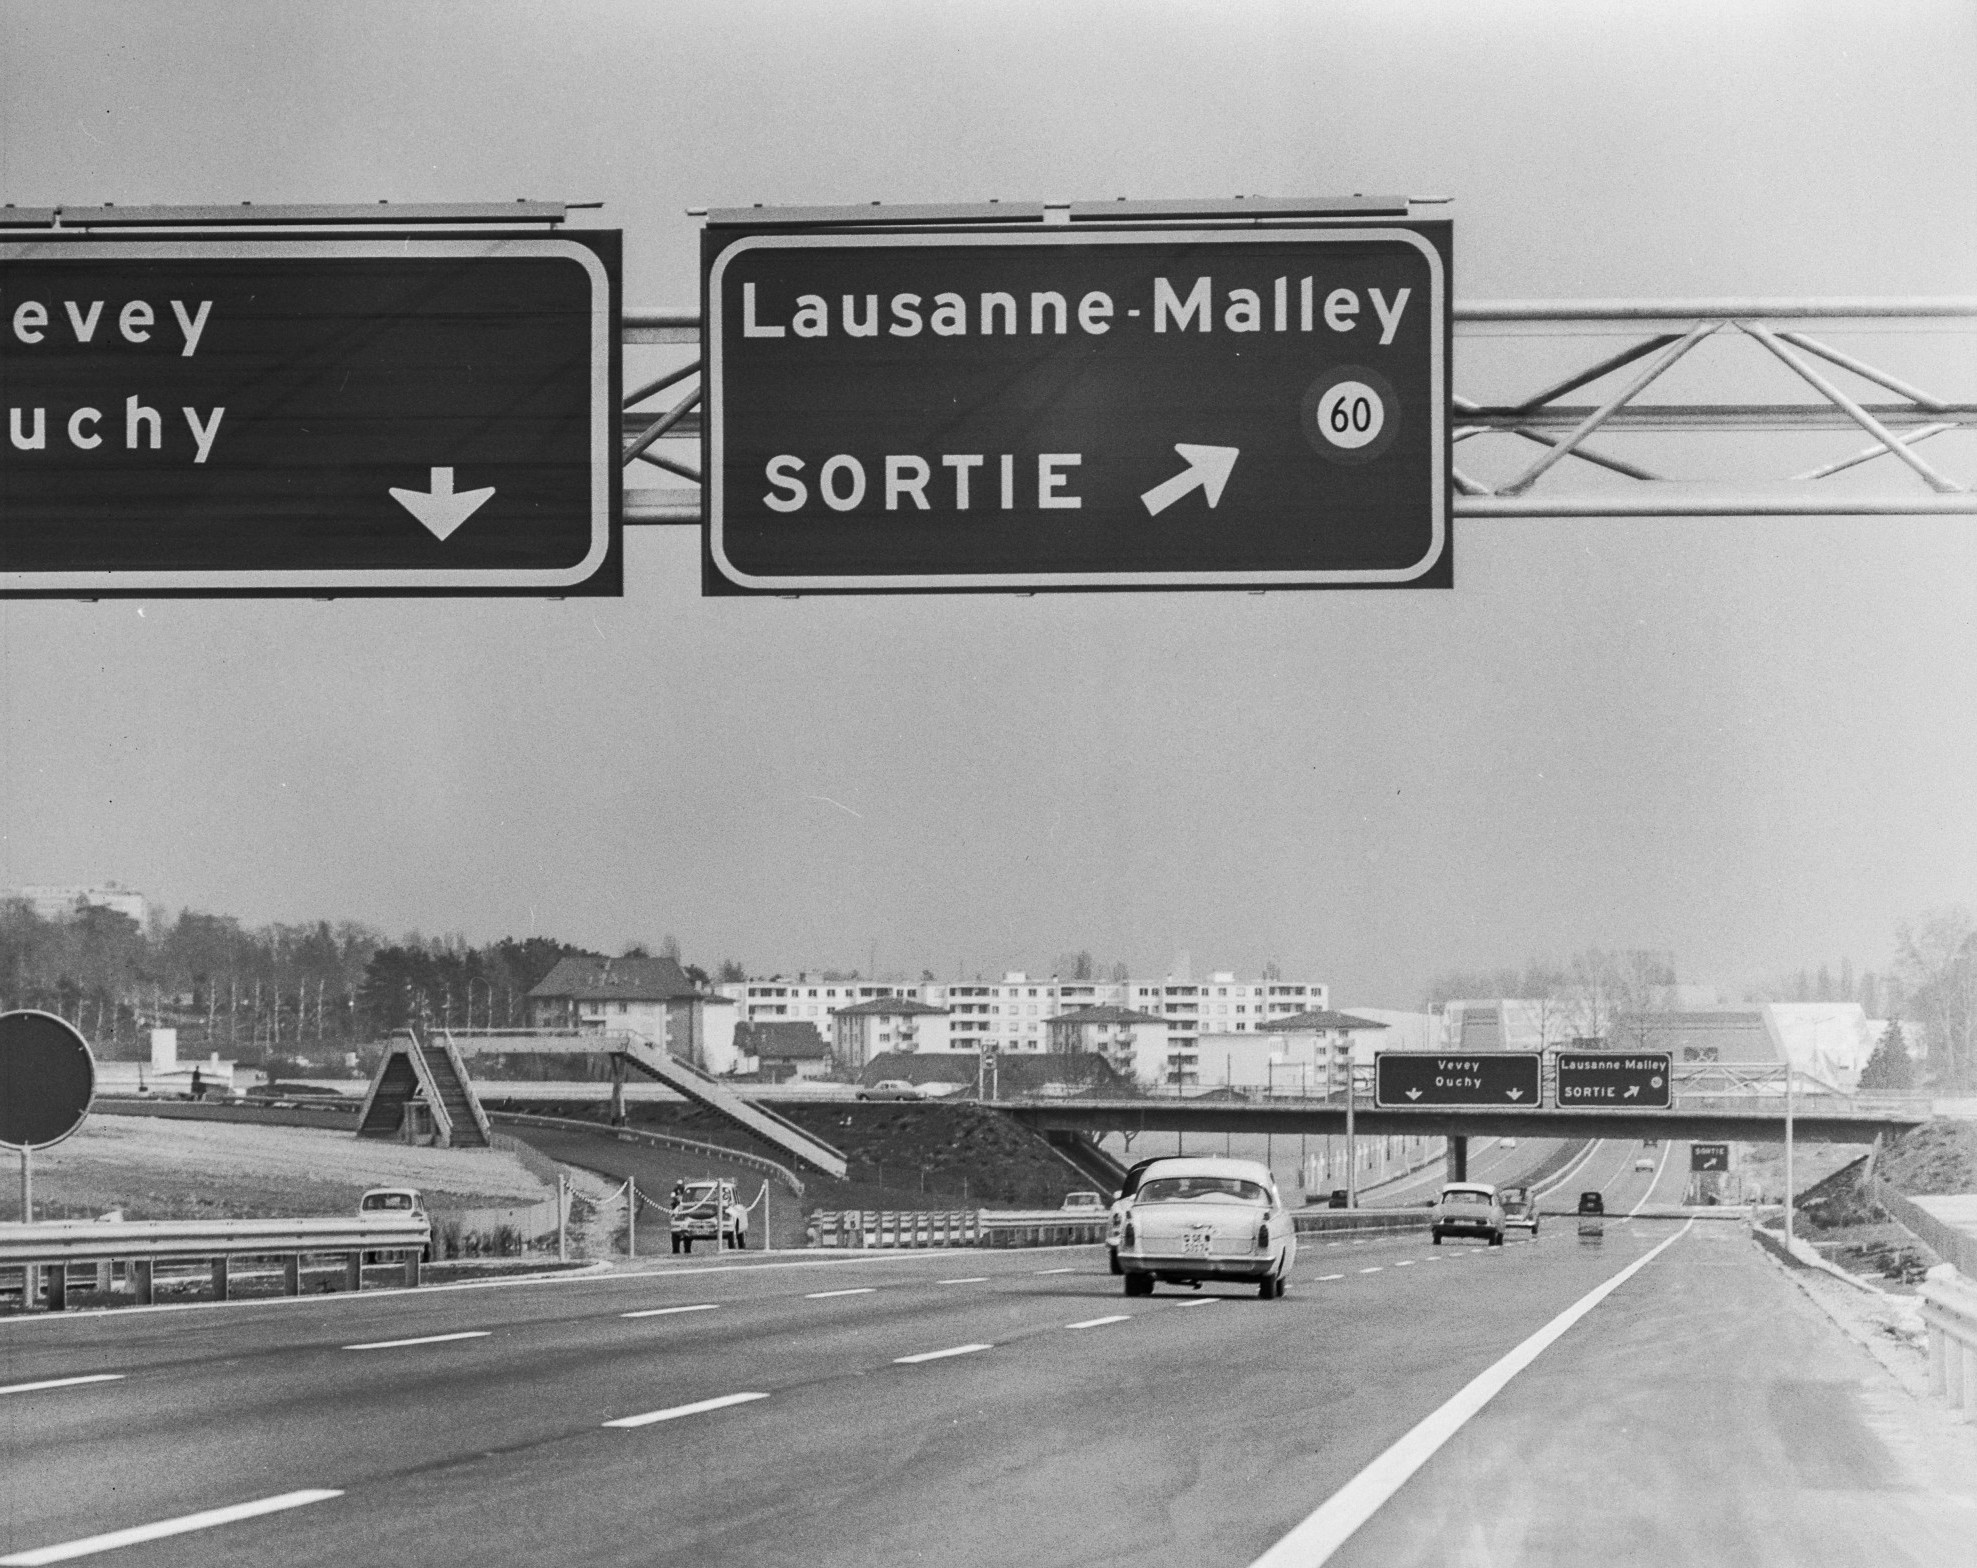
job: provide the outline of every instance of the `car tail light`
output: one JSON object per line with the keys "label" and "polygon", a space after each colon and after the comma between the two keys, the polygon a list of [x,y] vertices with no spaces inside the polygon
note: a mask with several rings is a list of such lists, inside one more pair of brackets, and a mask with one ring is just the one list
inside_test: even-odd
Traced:
{"label": "car tail light", "polygon": [[1135,1228],[1129,1219],[1124,1226],[1122,1238],[1122,1246],[1131,1247],[1135,1245]]}
{"label": "car tail light", "polygon": [[1269,1227],[1267,1221],[1259,1225],[1256,1241],[1257,1249],[1267,1249],[1270,1244],[1270,1236]]}

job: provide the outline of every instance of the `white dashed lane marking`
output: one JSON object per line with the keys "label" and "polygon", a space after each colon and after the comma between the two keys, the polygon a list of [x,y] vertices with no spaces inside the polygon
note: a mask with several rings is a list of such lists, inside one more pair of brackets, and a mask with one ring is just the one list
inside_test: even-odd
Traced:
{"label": "white dashed lane marking", "polygon": [[944,1285],[952,1285],[985,1282],[990,1278],[986,1276],[974,1276],[939,1280],[935,1282]]}
{"label": "white dashed lane marking", "polygon": [[1340,1280],[1346,1277],[1342,1274],[1331,1274],[1318,1277],[1318,1282],[1327,1282]]}
{"label": "white dashed lane marking", "polygon": [[0,1387],[0,1395],[5,1395],[72,1386],[92,1384],[123,1379],[125,1374],[91,1374],[32,1382]]}
{"label": "white dashed lane marking", "polygon": [[1038,1275],[1052,1275],[1076,1272],[1075,1267],[1066,1266],[1035,1271]]}
{"label": "white dashed lane marking", "polygon": [[492,1331],[464,1331],[453,1333],[347,1345],[342,1348],[348,1351],[367,1351],[444,1343],[488,1337]]}
{"label": "white dashed lane marking", "polygon": [[994,1347],[987,1343],[973,1343],[939,1350],[894,1358],[895,1364],[914,1365],[941,1359],[984,1351]]}
{"label": "white dashed lane marking", "polygon": [[314,1489],[287,1493],[247,1503],[233,1505],[8,1555],[0,1560],[4,1568],[39,1568],[39,1565],[61,1562],[162,1538],[200,1530],[343,1496],[340,1490]]}
{"label": "white dashed lane marking", "polygon": [[740,1392],[642,1414],[610,1420],[601,1424],[607,1428],[632,1429],[768,1398],[769,1394],[761,1392]]}
{"label": "white dashed lane marking", "polygon": [[1214,1297],[1204,1297],[1196,1299],[1176,1302],[1172,1304],[1179,1308],[1189,1308],[1213,1304],[1220,1298]]}
{"label": "white dashed lane marking", "polygon": [[1117,1314],[1071,1323],[1065,1326],[1070,1329],[1086,1329],[1130,1320],[1131,1314]]}
{"label": "white dashed lane marking", "polygon": [[1358,1271],[1362,1274],[1368,1274],[1381,1271],[1382,1267],[1377,1265],[1363,1268]]}
{"label": "white dashed lane marking", "polygon": [[678,1314],[699,1312],[718,1309],[719,1304],[710,1303],[678,1306],[631,1311],[622,1313],[621,1317],[628,1319],[636,1319]]}
{"label": "white dashed lane marking", "polygon": [[877,1287],[861,1287],[811,1293],[807,1293],[804,1299],[816,1300],[875,1293]]}

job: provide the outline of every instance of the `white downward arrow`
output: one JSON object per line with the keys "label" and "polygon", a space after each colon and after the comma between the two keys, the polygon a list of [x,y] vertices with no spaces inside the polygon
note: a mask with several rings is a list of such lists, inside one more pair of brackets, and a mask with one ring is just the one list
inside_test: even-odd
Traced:
{"label": "white downward arrow", "polygon": [[1515,1089],[1506,1090],[1506,1097],[1514,1101],[1521,1099],[1521,1090]]}
{"label": "white downward arrow", "polygon": [[1407,1097],[1413,1100],[1417,1100],[1421,1097],[1422,1091],[1417,1088],[1406,1091]]}
{"label": "white downward arrow", "polygon": [[450,466],[430,468],[430,492],[393,487],[388,492],[424,526],[441,541],[446,539],[496,493],[493,487],[454,492],[454,469]]}
{"label": "white downward arrow", "polygon": [[1212,510],[1217,504],[1239,454],[1240,448],[1176,443],[1174,449],[1189,465],[1182,472],[1144,493],[1141,498],[1151,515],[1157,515],[1199,486],[1203,488],[1207,504]]}

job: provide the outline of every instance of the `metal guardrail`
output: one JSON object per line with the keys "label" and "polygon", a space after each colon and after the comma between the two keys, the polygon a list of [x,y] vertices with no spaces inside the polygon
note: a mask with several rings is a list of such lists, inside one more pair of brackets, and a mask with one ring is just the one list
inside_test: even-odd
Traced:
{"label": "metal guardrail", "polygon": [[1012,1247],[1089,1245],[1104,1241],[1108,1222],[1106,1215],[1073,1217],[1029,1214],[1000,1214],[979,1210],[933,1211],[847,1211],[813,1211],[806,1228],[812,1244],[822,1248]]}
{"label": "metal guardrail", "polygon": [[22,1269],[23,1306],[31,1306],[38,1295],[37,1272],[48,1269],[48,1304],[52,1311],[66,1307],[68,1266],[79,1262],[97,1264],[97,1289],[107,1297],[114,1263],[124,1262],[133,1305],[152,1304],[155,1266],[162,1262],[208,1262],[215,1300],[227,1300],[232,1263],[247,1258],[281,1258],[286,1295],[300,1294],[304,1256],[341,1256],[346,1290],[361,1289],[364,1254],[372,1251],[398,1255],[402,1260],[406,1285],[418,1285],[423,1252],[430,1246],[430,1225],[426,1217],[390,1216],[340,1218],[133,1221],[127,1222],[75,1221],[0,1224],[0,1268]]}
{"label": "metal guardrail", "polygon": [[678,1136],[584,1120],[506,1111],[489,1112],[491,1120],[507,1125],[536,1126],[553,1130],[578,1131],[621,1142],[643,1143],[649,1146],[679,1150],[739,1165],[771,1176],[784,1183],[797,1198],[804,1196],[804,1183],[793,1171],[771,1160],[725,1146]]}
{"label": "metal guardrail", "polygon": [[1977,1294],[1965,1286],[1931,1280],[1921,1285],[1922,1316],[1927,1332],[1930,1393],[1946,1397],[1966,1412],[1977,1412]]}
{"label": "metal guardrail", "polygon": [[1425,1205],[1414,1208],[1341,1210],[1324,1209],[1293,1211],[1293,1221],[1296,1232],[1301,1235],[1331,1232],[1387,1232],[1427,1228],[1431,1218],[1431,1210]]}

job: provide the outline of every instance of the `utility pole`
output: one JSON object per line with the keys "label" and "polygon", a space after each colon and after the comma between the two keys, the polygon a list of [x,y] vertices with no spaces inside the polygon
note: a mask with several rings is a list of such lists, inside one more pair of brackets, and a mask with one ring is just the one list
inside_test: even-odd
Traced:
{"label": "utility pole", "polygon": [[1785,1205],[1784,1228],[1787,1250],[1791,1249],[1794,1233],[1793,1199],[1794,1193],[1794,1136],[1793,1069],[1788,1057],[1786,1065],[1785,1104]]}
{"label": "utility pole", "polygon": [[1349,1209],[1357,1209],[1358,1180],[1357,1176],[1355,1122],[1356,1084],[1350,1055],[1347,1056],[1345,1076],[1346,1106],[1347,1205]]}

